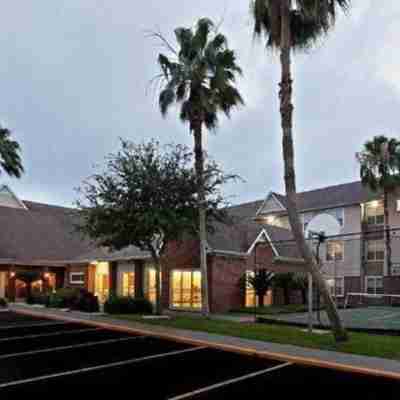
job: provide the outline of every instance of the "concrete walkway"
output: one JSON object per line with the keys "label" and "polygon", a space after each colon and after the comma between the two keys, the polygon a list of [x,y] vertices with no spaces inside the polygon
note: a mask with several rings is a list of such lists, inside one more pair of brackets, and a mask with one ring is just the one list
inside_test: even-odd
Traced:
{"label": "concrete walkway", "polygon": [[335,369],[345,371],[362,373],[396,378],[400,380],[400,365],[399,361],[321,350],[267,342],[220,335],[197,331],[184,330],[132,321],[122,321],[103,315],[93,315],[76,312],[64,312],[53,309],[41,309],[17,305],[12,305],[10,310],[31,315],[83,322],[107,328],[134,332],[168,339],[177,340],[196,345],[206,345],[211,347],[269,358],[303,364]]}

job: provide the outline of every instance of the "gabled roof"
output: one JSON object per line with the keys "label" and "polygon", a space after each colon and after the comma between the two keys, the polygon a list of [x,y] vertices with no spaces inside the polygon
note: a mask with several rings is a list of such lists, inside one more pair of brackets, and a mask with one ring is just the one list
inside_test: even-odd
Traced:
{"label": "gabled roof", "polygon": [[0,260],[11,264],[15,262],[19,264],[36,265],[48,265],[54,262],[54,266],[76,262],[88,262],[96,260],[108,261],[142,257],[146,258],[146,254],[133,246],[117,252],[108,252],[83,236],[76,228],[79,221],[79,217],[76,210],[62,207],[27,201],[23,201],[26,208],[20,209],[0,206],[0,255]]}
{"label": "gabled roof", "polygon": [[[297,204],[300,211],[324,209],[347,206],[364,203],[380,197],[380,193],[373,192],[362,185],[360,181],[354,182],[327,187],[298,193],[297,196]],[[286,196],[273,192],[268,196],[274,196],[286,209]],[[274,210],[269,210],[266,208],[262,208],[257,215],[263,215],[275,212]]]}
{"label": "gabled roof", "polygon": [[24,209],[26,208],[24,204],[7,185],[0,185],[0,206],[13,208]]}

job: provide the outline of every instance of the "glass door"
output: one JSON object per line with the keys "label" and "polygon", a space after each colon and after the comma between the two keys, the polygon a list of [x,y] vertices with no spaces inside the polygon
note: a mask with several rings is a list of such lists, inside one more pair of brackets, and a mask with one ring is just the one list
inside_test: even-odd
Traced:
{"label": "glass door", "polygon": [[109,267],[108,263],[99,263],[96,265],[95,280],[95,294],[98,298],[100,303],[104,303],[108,297],[109,293]]}

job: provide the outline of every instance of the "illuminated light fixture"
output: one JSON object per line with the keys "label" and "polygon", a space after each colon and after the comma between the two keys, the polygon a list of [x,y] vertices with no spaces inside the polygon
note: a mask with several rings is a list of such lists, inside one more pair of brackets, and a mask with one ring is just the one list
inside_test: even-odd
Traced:
{"label": "illuminated light fixture", "polygon": [[375,208],[379,207],[380,203],[378,200],[377,200],[370,202],[370,206],[374,208]]}
{"label": "illuminated light fixture", "polygon": [[268,224],[273,224],[275,220],[275,217],[273,216],[268,216],[266,220]]}
{"label": "illuminated light fixture", "polygon": [[11,278],[14,278],[16,274],[15,272],[11,272],[10,275]]}
{"label": "illuminated light fixture", "polygon": [[400,199],[396,200],[396,211],[399,212],[400,212]]}
{"label": "illuminated light fixture", "polygon": [[44,275],[44,279],[49,279],[50,278],[50,274],[49,273],[45,273]]}

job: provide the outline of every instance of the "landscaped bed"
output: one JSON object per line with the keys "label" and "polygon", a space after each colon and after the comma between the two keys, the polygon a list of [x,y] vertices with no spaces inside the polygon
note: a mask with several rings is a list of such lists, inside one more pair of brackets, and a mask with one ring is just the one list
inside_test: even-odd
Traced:
{"label": "landscaped bed", "polygon": [[350,340],[345,343],[336,344],[332,335],[310,334],[299,328],[264,324],[243,324],[236,322],[221,320],[213,320],[196,317],[178,316],[169,320],[148,320],[144,321],[141,317],[130,315],[114,315],[113,318],[155,325],[159,325],[173,328],[207,332],[210,333],[276,343],[289,344],[304,347],[377,357],[400,360],[400,337],[382,336],[353,332],[349,333]]}
{"label": "landscaped bed", "polygon": [[244,307],[237,309],[232,310],[232,313],[255,314],[254,313],[262,315],[273,315],[286,314],[304,312],[308,311],[308,305],[290,304],[291,305],[273,306],[257,307],[256,309],[253,307]]}

